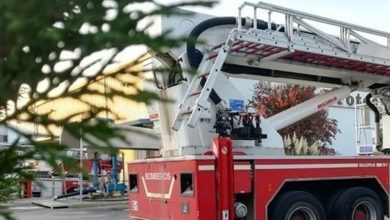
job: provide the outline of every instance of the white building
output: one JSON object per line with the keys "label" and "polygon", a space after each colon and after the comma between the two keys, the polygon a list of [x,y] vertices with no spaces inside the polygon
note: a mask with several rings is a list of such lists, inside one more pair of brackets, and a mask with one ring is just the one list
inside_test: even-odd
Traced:
{"label": "white building", "polygon": [[[12,144],[17,140],[19,139],[19,143],[22,144],[26,143],[27,139],[22,137],[15,131],[14,130],[1,125],[0,126],[0,147],[4,146],[8,146]],[[18,128],[16,129],[20,129],[22,128]],[[31,135],[33,135],[32,133]]]}

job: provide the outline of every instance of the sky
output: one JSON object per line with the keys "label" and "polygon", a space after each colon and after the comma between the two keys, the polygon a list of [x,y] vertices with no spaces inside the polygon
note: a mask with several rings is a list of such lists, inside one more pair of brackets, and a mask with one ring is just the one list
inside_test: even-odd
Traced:
{"label": "sky", "polygon": [[[372,28],[390,32],[390,26],[389,22],[390,18],[390,1],[386,0],[307,0],[263,0],[264,2],[274,4],[285,7],[310,13],[331,18]],[[238,16],[238,8],[245,0],[220,0],[218,4],[211,9],[199,8],[195,9],[199,12],[211,14],[218,16]],[[257,1],[246,0],[249,2],[256,3]],[[169,0],[171,2],[176,2],[172,0]]]}

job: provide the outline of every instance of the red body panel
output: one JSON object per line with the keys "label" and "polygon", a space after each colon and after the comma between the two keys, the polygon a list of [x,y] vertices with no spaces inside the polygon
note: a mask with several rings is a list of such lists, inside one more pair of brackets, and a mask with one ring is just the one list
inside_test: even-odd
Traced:
{"label": "red body panel", "polygon": [[[129,165],[129,173],[138,173],[138,178],[139,190],[137,193],[129,192],[129,210],[131,218],[150,219],[159,219],[163,220],[172,219],[216,219],[215,175],[214,172],[214,160],[190,160],[161,162],[157,160],[156,162],[138,163]],[[180,182],[181,174],[193,174],[193,195],[182,194]],[[186,212],[181,209],[189,209]]]}
{"label": "red body panel", "polygon": [[252,180],[251,182],[252,177],[251,166],[249,162],[245,162],[237,161],[234,164],[234,192],[235,194],[248,193],[252,192]]}
{"label": "red body panel", "polygon": [[23,181],[22,183],[21,181],[23,195],[22,193],[21,197],[24,198],[32,198],[33,196],[32,181]]}
{"label": "red body panel", "polygon": [[65,190],[63,187],[63,194],[65,194],[73,191],[77,188],[79,187],[79,179],[75,178],[71,178],[73,179],[66,179],[65,182]]}
{"label": "red body panel", "polygon": [[[217,200],[216,173],[215,158],[208,156],[196,158],[172,158],[165,162],[163,159],[151,160],[129,164],[129,172],[138,174],[139,193],[129,193],[129,207],[131,219],[158,219],[166,219],[179,220],[183,219],[196,220],[212,220],[216,219],[218,207]],[[252,186],[251,175],[253,175],[253,189],[256,220],[267,219],[267,207],[284,183],[291,181],[298,181],[344,179],[371,178],[376,179],[385,191],[389,193],[389,167],[390,159],[383,157],[323,157],[293,157],[267,158],[239,156],[235,156],[234,167],[234,194],[252,192]],[[176,174],[171,197],[165,199],[148,197],[142,184],[142,177],[147,173],[163,173],[168,171],[173,179]],[[180,175],[184,172],[192,172],[194,176],[194,196],[182,196],[180,190]],[[169,193],[170,180],[154,180],[150,178],[145,182],[150,192],[159,193]],[[183,203],[189,203],[189,214],[182,214]],[[161,179],[158,175],[153,179]],[[135,207],[135,200],[137,204],[137,211]]]}
{"label": "red body panel", "polygon": [[267,206],[285,182],[292,181],[324,180],[335,179],[376,178],[386,192],[389,192],[389,167],[390,159],[365,158],[354,157],[348,158],[327,158],[321,159],[321,157],[301,158],[288,159],[288,157],[284,158],[274,159],[261,159],[255,160],[255,182],[256,188],[255,193],[255,204],[257,208],[256,219],[267,219]]}

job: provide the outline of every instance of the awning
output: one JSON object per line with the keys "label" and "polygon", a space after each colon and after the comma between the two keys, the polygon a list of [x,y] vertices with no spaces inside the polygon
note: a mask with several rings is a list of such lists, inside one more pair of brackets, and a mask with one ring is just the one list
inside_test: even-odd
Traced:
{"label": "awning", "polygon": [[[124,125],[111,124],[110,126],[112,126],[119,131],[119,134],[124,138],[114,137],[108,140],[109,145],[112,147],[122,149],[145,150],[160,150],[162,144],[161,137],[154,132],[153,129]],[[80,148],[80,139],[74,136],[67,131],[63,130],[60,137],[61,143],[67,145],[71,148]],[[87,148],[90,147],[109,147],[105,143],[96,138],[91,135],[87,137],[93,142],[93,146],[89,142],[83,141],[83,147]]]}

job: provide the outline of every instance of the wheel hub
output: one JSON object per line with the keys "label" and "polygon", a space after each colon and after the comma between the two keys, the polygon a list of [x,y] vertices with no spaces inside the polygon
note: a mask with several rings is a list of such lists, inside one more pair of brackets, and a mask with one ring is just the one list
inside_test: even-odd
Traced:
{"label": "wheel hub", "polygon": [[316,220],[315,213],[311,209],[304,207],[297,207],[292,213],[288,219],[291,220]]}
{"label": "wheel hub", "polygon": [[355,207],[353,214],[353,220],[376,220],[377,218],[376,212],[374,207],[373,204],[372,204],[368,202],[365,201],[358,203]]}

